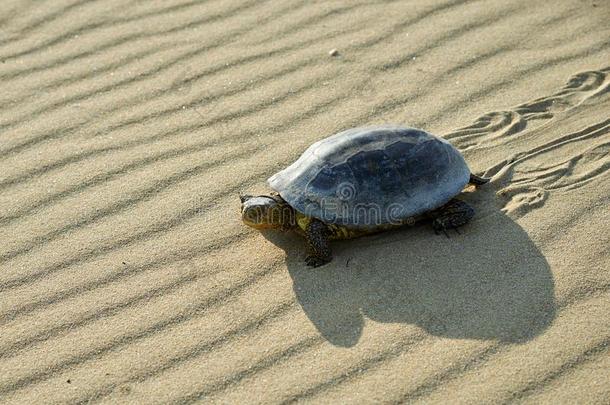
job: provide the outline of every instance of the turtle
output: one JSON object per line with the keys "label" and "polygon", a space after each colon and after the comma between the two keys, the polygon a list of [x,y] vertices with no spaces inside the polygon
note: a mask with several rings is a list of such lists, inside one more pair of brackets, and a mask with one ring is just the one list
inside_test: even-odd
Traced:
{"label": "turtle", "polygon": [[329,240],[348,239],[412,224],[423,219],[430,220],[434,231],[448,236],[447,231],[465,225],[474,215],[474,208],[456,197],[468,185],[481,186],[490,180],[473,174],[461,153],[446,140],[420,129],[391,125],[355,128],[343,131],[314,143],[292,164],[266,180],[273,191],[265,195],[240,195],[242,222],[258,230],[275,229],[298,232],[306,238],[308,251],[305,261],[308,266],[317,267],[331,262],[332,256]]}

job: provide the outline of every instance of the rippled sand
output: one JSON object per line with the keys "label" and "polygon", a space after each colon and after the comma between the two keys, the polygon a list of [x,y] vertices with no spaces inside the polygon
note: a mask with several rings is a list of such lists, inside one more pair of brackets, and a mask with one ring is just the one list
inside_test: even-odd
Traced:
{"label": "rippled sand", "polygon": [[[382,1],[230,1],[8,0],[0,3],[0,401],[20,403],[159,402],[279,403],[455,402],[610,403],[610,214],[610,6],[603,1]],[[259,234],[240,224],[238,192],[264,191],[266,178],[295,160],[310,143],[346,128],[391,122],[423,128],[446,137],[463,152],[473,171],[492,178],[491,183],[462,197],[478,210],[474,221],[449,239],[434,234],[428,224],[335,244],[335,261],[314,271],[303,266],[303,241],[296,236]]]}

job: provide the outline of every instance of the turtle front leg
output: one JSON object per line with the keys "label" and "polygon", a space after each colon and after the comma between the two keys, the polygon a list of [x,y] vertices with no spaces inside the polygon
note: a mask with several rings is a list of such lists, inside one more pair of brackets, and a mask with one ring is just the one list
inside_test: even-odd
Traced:
{"label": "turtle front leg", "polygon": [[309,253],[305,260],[307,265],[313,267],[318,267],[332,261],[332,254],[328,239],[328,228],[324,223],[314,218],[308,225],[305,231],[305,235],[308,245]]}
{"label": "turtle front leg", "polygon": [[430,215],[433,218],[432,225],[437,235],[441,230],[447,236],[446,230],[451,229],[455,229],[457,232],[457,228],[467,223],[474,215],[474,209],[464,202],[457,199],[452,199],[445,205],[431,212]]}

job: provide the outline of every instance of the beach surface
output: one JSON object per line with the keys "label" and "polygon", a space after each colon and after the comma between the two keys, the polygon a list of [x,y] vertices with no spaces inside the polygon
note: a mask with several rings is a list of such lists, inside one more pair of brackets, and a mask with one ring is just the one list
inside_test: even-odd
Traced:
{"label": "beach surface", "polygon": [[[536,2],[522,0],[344,1],[155,0],[151,1],[9,0],[0,2],[0,384],[0,403],[398,403],[610,403],[610,2],[599,0]],[[477,210],[474,220],[446,239],[424,223],[400,230],[333,244],[334,262],[314,270],[304,266],[304,242],[298,236],[257,232],[241,224],[238,193],[267,193],[266,178],[293,162],[312,143],[343,129],[386,123],[418,127],[446,138],[462,151],[473,173],[492,178],[486,186],[465,189],[462,198]]]}

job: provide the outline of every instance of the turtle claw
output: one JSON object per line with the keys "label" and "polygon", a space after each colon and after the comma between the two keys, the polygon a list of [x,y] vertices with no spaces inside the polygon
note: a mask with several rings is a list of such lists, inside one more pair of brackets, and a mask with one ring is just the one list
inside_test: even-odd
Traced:
{"label": "turtle claw", "polygon": [[321,266],[330,262],[331,261],[330,259],[326,259],[318,256],[312,255],[306,257],[305,262],[307,266],[315,268]]}
{"label": "turtle claw", "polygon": [[453,229],[457,234],[461,235],[461,232],[457,228],[465,224],[471,219],[474,214],[474,210],[465,203],[457,199],[453,199],[449,203],[434,212],[435,219],[431,222],[437,236],[442,231],[448,239],[449,237],[447,230]]}
{"label": "turtle claw", "polygon": [[448,238],[450,238],[450,237],[447,231],[448,229],[452,229],[459,235],[461,235],[462,234],[457,227],[446,227],[448,228],[440,227],[436,227],[435,226],[434,231],[436,235],[440,235],[440,231],[441,232]]}
{"label": "turtle claw", "polygon": [[433,228],[436,235],[440,235],[440,231],[441,232],[448,238],[450,238],[449,234],[447,232],[448,227],[444,226],[446,225],[444,224],[439,221],[435,220],[433,223]]}

